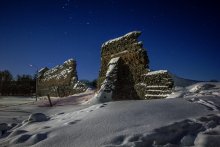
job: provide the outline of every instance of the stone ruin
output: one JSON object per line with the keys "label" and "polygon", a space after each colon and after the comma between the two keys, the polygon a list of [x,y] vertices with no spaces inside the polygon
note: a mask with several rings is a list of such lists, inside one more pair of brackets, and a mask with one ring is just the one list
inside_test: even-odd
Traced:
{"label": "stone ruin", "polygon": [[154,71],[150,71],[149,66],[149,61],[146,50],[143,47],[143,43],[138,41],[138,38],[141,34],[141,32],[135,31],[127,34],[123,36],[106,42],[102,45],[101,54],[101,68],[99,73],[98,84],[98,88],[99,90],[95,97],[99,102],[105,102],[113,100],[142,99],[147,99],[164,98],[172,92],[173,85],[173,81],[170,75],[167,70]]}
{"label": "stone ruin", "polygon": [[87,87],[85,84],[79,81],[78,82],[78,78],[76,68],[76,61],[72,59],[68,59],[70,60],[65,61],[63,65],[58,65],[50,69],[46,68],[48,67],[43,68],[38,72],[37,89],[37,94],[40,96],[44,96],[48,94],[52,96],[58,97],[62,97],[79,93],[86,91]]}

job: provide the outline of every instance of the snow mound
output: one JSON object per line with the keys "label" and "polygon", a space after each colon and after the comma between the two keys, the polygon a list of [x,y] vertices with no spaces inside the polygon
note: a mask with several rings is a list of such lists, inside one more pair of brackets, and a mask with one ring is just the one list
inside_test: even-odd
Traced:
{"label": "snow mound", "polygon": [[194,93],[198,93],[202,91],[206,91],[211,90],[213,91],[214,88],[218,86],[212,83],[198,83],[200,84],[196,84],[188,87],[189,92]]}
{"label": "snow mound", "polygon": [[45,114],[41,113],[33,113],[35,114],[31,114],[28,119],[28,122],[40,122],[49,120],[49,119]]}
{"label": "snow mound", "polygon": [[217,127],[213,129],[211,129],[199,134],[196,139],[195,141],[195,145],[201,147],[209,147],[207,146],[213,147],[211,146],[215,147],[220,146],[220,139],[219,141],[220,135],[220,126]]}
{"label": "snow mound", "polygon": [[185,98],[190,97],[195,97],[208,96],[219,97],[220,95],[220,82],[199,82],[201,83],[197,83],[187,87],[176,87],[174,91],[168,98],[172,98],[183,97]]}
{"label": "snow mound", "polygon": [[206,107],[207,107],[208,110],[215,111],[217,112],[220,111],[220,102],[219,98],[220,96],[220,82],[199,82],[201,83],[194,84],[190,86],[186,87],[176,87],[173,93],[166,98],[183,98],[188,101],[194,103],[200,104]]}

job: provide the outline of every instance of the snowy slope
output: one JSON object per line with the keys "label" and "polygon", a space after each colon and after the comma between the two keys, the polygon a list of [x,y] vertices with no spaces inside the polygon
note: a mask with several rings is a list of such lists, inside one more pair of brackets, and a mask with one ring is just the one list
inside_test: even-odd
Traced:
{"label": "snowy slope", "polygon": [[184,87],[189,86],[196,83],[200,82],[202,81],[199,81],[187,79],[182,78],[175,75],[176,74],[169,73],[172,78],[174,81],[174,86],[177,87]]}
{"label": "snowy slope", "polygon": [[[50,120],[42,122],[25,122],[22,126],[12,129],[9,136],[0,140],[0,144],[12,146],[30,146],[32,145],[41,147],[44,146],[51,147],[49,146],[58,147],[62,146],[69,147],[73,146],[82,147],[113,146],[134,146],[138,147],[147,145],[151,146],[156,143],[164,145],[170,142],[180,144],[183,138],[191,133],[198,134],[202,132],[198,129],[208,130],[205,127],[206,123],[197,121],[203,116],[210,120],[219,119],[219,117],[215,115],[216,111],[210,111],[204,106],[186,101],[183,99],[160,99],[162,100],[142,101],[120,101],[94,105],[84,109],[76,111],[59,113],[49,116]],[[209,118],[208,114],[212,114],[213,119]],[[187,132],[183,129],[189,127]],[[171,128],[173,133],[169,135]],[[218,122],[214,122],[217,126]],[[196,138],[194,136],[193,142]]]}
{"label": "snowy slope", "polygon": [[200,97],[204,96],[219,97],[220,95],[220,82],[198,82],[198,83],[185,87],[176,87],[174,91],[168,98],[173,98],[182,97],[186,98],[187,97]]}
{"label": "snowy slope", "polygon": [[[208,82],[201,82],[186,87],[176,88],[174,93],[169,97],[173,99],[142,100],[118,101],[100,104],[90,105],[83,105],[83,107],[76,109],[76,106],[66,107],[68,106],[53,107],[55,108],[42,111],[48,115],[49,120],[38,122],[25,121],[21,124],[13,128],[8,129],[7,132],[0,137],[0,146],[4,146],[21,147],[26,146],[45,147],[43,146],[52,147],[70,147],[74,146],[79,147],[149,147],[172,146],[194,146],[199,147],[220,146],[220,89],[220,83]],[[50,114],[45,112],[49,110]]]}

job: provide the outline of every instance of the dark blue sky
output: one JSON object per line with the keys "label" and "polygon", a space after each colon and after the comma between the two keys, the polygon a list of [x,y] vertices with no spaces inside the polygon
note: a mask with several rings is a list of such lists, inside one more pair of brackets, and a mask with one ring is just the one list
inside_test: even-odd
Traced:
{"label": "dark blue sky", "polygon": [[150,60],[150,67],[155,70],[162,69],[167,69],[173,73],[182,77],[199,80],[206,80],[215,79],[220,80],[220,6],[216,0],[209,0],[205,1],[199,0],[92,0],[0,0],[0,70],[8,69],[14,74],[32,74],[36,71],[27,64],[34,64],[40,68],[45,66],[52,67],[58,64],[62,64],[66,59],[73,58],[77,60],[77,67],[79,79],[93,79],[97,77],[100,65],[100,52],[101,44],[106,41],[113,38],[118,37],[128,32],[136,30],[142,31],[142,35],[140,38],[148,52]]}

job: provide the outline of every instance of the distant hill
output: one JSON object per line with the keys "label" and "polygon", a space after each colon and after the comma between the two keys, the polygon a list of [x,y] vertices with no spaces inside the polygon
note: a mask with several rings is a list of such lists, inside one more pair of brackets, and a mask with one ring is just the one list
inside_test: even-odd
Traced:
{"label": "distant hill", "polygon": [[172,78],[174,81],[174,86],[177,87],[175,86],[182,87],[186,87],[199,82],[204,82],[202,81],[198,81],[189,79],[185,79],[177,76],[171,73],[169,73]]}

